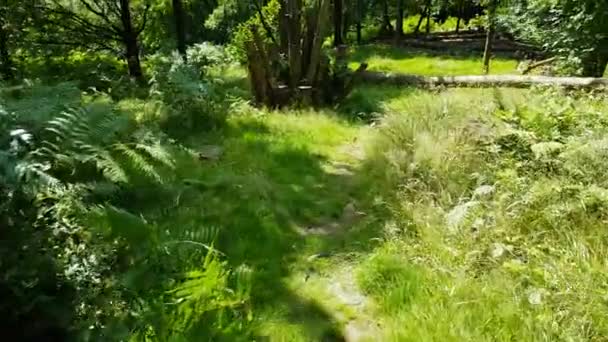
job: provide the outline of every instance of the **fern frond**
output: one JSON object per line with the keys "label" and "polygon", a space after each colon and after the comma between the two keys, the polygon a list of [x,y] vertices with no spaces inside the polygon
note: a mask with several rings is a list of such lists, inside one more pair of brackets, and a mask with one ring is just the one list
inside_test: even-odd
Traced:
{"label": "fern frond", "polygon": [[104,152],[97,160],[97,165],[102,171],[105,177],[111,181],[117,183],[129,183],[130,179],[124,169],[112,156],[109,152]]}
{"label": "fern frond", "polygon": [[162,146],[157,142],[153,145],[139,144],[135,144],[135,148],[141,150],[145,152],[154,160],[172,169],[175,167],[175,162],[168,151]]}
{"label": "fern frond", "polygon": [[179,227],[173,227],[173,229],[165,231],[163,239],[167,241],[194,241],[198,243],[206,244],[211,245],[217,238],[219,234],[219,228],[215,226],[203,226],[193,223],[192,225]]}
{"label": "fern frond", "polygon": [[152,179],[162,184],[163,182],[162,178],[153,165],[143,156],[135,150],[129,147],[127,144],[119,143],[114,146],[114,149],[119,152],[127,158],[130,164],[136,171],[140,172],[147,177]]}
{"label": "fern frond", "polygon": [[141,218],[125,210],[110,206],[105,206],[105,214],[108,220],[113,236],[124,238],[132,244],[134,245],[150,240],[152,230],[148,223]]}
{"label": "fern frond", "polygon": [[36,180],[42,184],[49,187],[54,187],[58,186],[61,182],[56,178],[51,175],[47,172],[49,170],[49,166],[45,164],[26,161],[19,161],[15,167],[15,171],[19,178],[29,181]]}

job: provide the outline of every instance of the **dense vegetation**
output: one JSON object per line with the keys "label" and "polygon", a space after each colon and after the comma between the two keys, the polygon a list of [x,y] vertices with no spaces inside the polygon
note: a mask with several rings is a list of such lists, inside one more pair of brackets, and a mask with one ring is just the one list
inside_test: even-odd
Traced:
{"label": "dense vegetation", "polygon": [[540,74],[602,77],[608,63],[608,6],[598,1],[544,0],[254,0],[4,0],[0,5],[0,309],[5,335],[24,341],[343,341],[383,340],[391,341],[480,340],[487,341],[604,341],[608,335],[608,234],[604,228],[608,211],[607,98],[605,88],[587,89],[536,88],[430,89],[361,84],[359,76],[368,71],[425,75],[516,74],[541,60]]}

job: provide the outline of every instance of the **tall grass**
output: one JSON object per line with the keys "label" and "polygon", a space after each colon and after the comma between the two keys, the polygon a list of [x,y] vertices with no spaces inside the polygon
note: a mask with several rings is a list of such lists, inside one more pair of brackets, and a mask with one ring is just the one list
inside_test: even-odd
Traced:
{"label": "tall grass", "polygon": [[389,113],[378,130],[367,167],[379,187],[376,195],[383,196],[392,215],[384,230],[384,242],[359,269],[360,286],[376,299],[378,314],[383,320],[386,341],[556,341],[602,341],[608,334],[607,267],[608,250],[605,245],[608,234],[603,227],[608,209],[607,177],[598,171],[607,165],[603,136],[608,126],[605,118],[606,100],[604,96],[565,94],[559,91],[552,92],[504,90],[451,90],[438,93],[418,92],[388,101],[384,108]]}

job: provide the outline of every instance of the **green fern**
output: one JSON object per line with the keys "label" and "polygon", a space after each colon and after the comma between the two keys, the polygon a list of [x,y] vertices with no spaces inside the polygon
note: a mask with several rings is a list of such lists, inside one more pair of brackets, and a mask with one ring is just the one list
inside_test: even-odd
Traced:
{"label": "green fern", "polygon": [[47,123],[37,149],[30,154],[34,159],[46,162],[56,167],[62,167],[75,170],[79,164],[94,162],[97,168],[108,180],[113,182],[127,184],[141,176],[162,184],[164,181],[160,171],[161,168],[174,169],[174,162],[170,154],[165,147],[148,135],[138,133],[127,119],[108,108],[104,110],[90,106],[86,108],[71,109],[62,112]]}
{"label": "green fern", "polygon": [[[240,272],[235,275],[228,271],[226,264],[220,261],[217,254],[209,251],[205,257],[200,267],[187,273],[183,282],[167,293],[171,303],[175,308],[171,326],[178,335],[185,333],[201,324],[205,325],[204,329],[209,330],[221,328],[222,321],[221,317],[232,314],[246,302],[251,284],[250,272]],[[236,291],[230,288],[230,281],[234,279]],[[216,319],[210,320],[209,314],[213,315]]]}

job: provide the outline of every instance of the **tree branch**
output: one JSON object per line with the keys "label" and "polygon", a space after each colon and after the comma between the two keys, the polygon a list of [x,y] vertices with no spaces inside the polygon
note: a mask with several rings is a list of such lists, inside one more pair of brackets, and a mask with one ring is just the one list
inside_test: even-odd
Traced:
{"label": "tree branch", "polygon": [[260,21],[268,37],[273,43],[273,44],[277,45],[277,42],[274,36],[270,27],[265,20],[261,6],[258,4],[257,0],[252,1],[257,11],[260,18]]}
{"label": "tree branch", "polygon": [[86,0],[80,0],[80,4],[81,2],[85,7],[88,10],[99,17],[104,21],[113,29],[115,33],[120,34],[121,34],[122,30],[121,28],[117,26],[109,19],[108,14],[103,11],[100,6],[99,10],[95,10],[91,4]]}
{"label": "tree branch", "polygon": [[110,1],[106,3],[108,7],[108,10],[113,12],[117,17],[120,17],[121,15],[121,9],[117,2],[115,1]]}
{"label": "tree branch", "polygon": [[558,59],[558,57],[552,57],[550,58],[533,63],[532,63],[523,70],[521,72],[522,76],[527,74],[531,71],[539,67],[552,63]]}
{"label": "tree branch", "polygon": [[[84,47],[91,48],[91,46],[82,42],[77,42],[61,40],[53,41],[55,40],[35,40],[34,43],[40,45],[52,45],[63,46]],[[95,42],[95,45],[99,46],[92,51],[109,51],[115,54],[119,54],[119,50],[105,43]]]}
{"label": "tree branch", "polygon": [[67,9],[60,5],[56,8],[50,8],[47,10],[62,17],[67,21],[72,21],[76,23],[79,27],[72,27],[65,24],[64,21],[50,21],[52,22],[61,27],[62,27],[71,32],[77,32],[82,30],[87,31],[92,34],[93,33],[108,37],[108,31],[116,35],[120,36],[123,34],[119,31],[115,31],[114,29],[98,25],[93,23],[87,19]]}
{"label": "tree branch", "polygon": [[136,31],[138,36],[145,30],[148,18],[148,13],[151,6],[151,4],[150,2],[146,2],[146,7],[145,7],[142,19],[142,23],[139,29]]}

